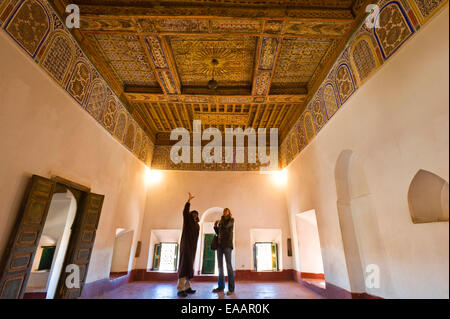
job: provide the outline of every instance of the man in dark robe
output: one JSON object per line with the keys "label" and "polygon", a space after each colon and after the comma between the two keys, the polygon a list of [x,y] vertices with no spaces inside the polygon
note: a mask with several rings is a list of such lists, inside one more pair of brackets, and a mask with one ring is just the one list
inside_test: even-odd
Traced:
{"label": "man in dark robe", "polygon": [[189,192],[189,198],[183,210],[183,228],[180,246],[180,258],[178,276],[179,278],[177,288],[179,297],[185,297],[189,294],[196,293],[190,286],[190,281],[194,275],[194,264],[196,252],[199,233],[199,221],[198,212],[194,210],[190,212],[190,202],[194,197]]}

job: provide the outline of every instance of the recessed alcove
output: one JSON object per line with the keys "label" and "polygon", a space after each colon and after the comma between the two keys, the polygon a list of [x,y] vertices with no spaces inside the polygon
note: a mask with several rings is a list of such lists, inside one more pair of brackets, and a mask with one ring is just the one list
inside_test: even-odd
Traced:
{"label": "recessed alcove", "polygon": [[449,183],[437,175],[428,171],[421,169],[415,175],[411,182],[408,193],[408,203],[412,221],[416,224],[421,223],[444,222],[449,222]]}

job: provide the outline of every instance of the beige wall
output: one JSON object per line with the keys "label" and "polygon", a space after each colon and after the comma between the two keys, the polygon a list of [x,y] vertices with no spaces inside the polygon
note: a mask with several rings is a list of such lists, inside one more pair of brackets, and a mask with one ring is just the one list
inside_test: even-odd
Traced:
{"label": "beige wall", "polygon": [[[235,219],[235,261],[236,269],[252,269],[251,242],[250,233],[252,228],[277,228],[282,230],[282,242],[285,243],[290,233],[283,188],[274,183],[273,176],[256,172],[203,172],[181,171],[163,171],[160,182],[151,186],[148,195],[145,218],[143,223],[141,236],[142,244],[142,253],[137,262],[137,268],[146,270],[147,266],[151,230],[156,229],[182,229],[182,211],[190,191],[195,197],[192,201],[191,209],[198,210],[201,218],[205,211],[213,207],[229,207]],[[292,268],[292,258],[287,256],[285,248],[283,254],[283,268],[288,269]]]}
{"label": "beige wall", "polygon": [[410,182],[419,169],[428,170],[449,181],[449,89],[448,7],[437,16],[407,43],[370,79],[364,84],[292,163],[288,168],[289,178],[287,194],[287,202],[293,238],[296,243],[295,214],[315,208],[318,222],[326,281],[349,290],[349,285],[337,207],[335,168],[339,155],[345,150],[352,150],[364,172],[370,194],[352,203],[353,214],[363,264],[379,264],[381,268],[381,288],[367,291],[378,296],[407,298],[420,297],[449,297],[449,222],[422,224],[413,224],[409,213],[407,195]]}
{"label": "beige wall", "polygon": [[87,279],[89,282],[108,277],[116,228],[127,228],[135,231],[135,239],[133,243],[133,252],[135,247],[146,198],[146,188],[143,177],[145,166],[113,138],[37,65],[4,32],[0,32],[0,144],[1,155],[0,176],[0,255],[2,255],[20,205],[26,184],[33,173],[49,178],[53,174],[90,186],[93,192],[106,195]]}

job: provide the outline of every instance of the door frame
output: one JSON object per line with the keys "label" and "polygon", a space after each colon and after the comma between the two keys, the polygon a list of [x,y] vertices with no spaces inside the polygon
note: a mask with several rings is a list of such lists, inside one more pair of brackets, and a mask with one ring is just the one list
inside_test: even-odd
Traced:
{"label": "door frame", "polygon": [[[77,208],[74,220],[71,226],[71,233],[63,264],[62,271],[58,280],[57,288],[54,298],[58,298],[58,292],[65,283],[63,279],[67,265],[71,263],[69,257],[76,247],[76,233],[75,228],[80,229],[85,214],[82,205],[84,198],[88,198],[92,195],[90,187],[85,186],[58,176],[52,176],[49,178],[33,175],[29,179],[28,184],[23,195],[20,209],[16,217],[15,223],[10,233],[6,247],[0,261],[0,284],[3,285],[1,281],[5,280],[4,274],[8,273],[8,261],[10,258],[14,247],[16,246],[15,241],[20,230],[25,213],[25,208],[24,204],[28,201],[31,194],[31,187],[36,177],[46,180],[53,183],[49,196],[49,204],[53,199],[53,194],[62,193],[69,191],[73,194],[77,204]],[[50,205],[46,209],[45,216],[40,226],[38,227],[40,235],[36,239],[37,244],[28,265],[32,265],[37,251],[44,226],[47,219],[48,210]],[[27,284],[32,270],[30,266],[26,272],[20,289],[17,294],[16,298],[22,299],[25,293]],[[89,258],[85,272],[84,277],[80,280],[80,284],[84,284],[91,255],[89,253]],[[59,296],[59,298],[64,298],[67,296]],[[96,225],[98,227],[98,219]],[[102,199],[101,204],[104,204]],[[81,296],[82,286],[80,291]],[[95,240],[95,234],[93,240]]]}

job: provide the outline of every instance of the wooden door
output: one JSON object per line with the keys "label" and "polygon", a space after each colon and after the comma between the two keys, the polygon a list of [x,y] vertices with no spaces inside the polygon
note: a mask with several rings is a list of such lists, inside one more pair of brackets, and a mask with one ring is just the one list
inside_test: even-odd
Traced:
{"label": "wooden door", "polygon": [[179,247],[178,243],[176,244],[175,245],[175,251],[174,266],[174,270],[177,271],[178,269],[178,257]]}
{"label": "wooden door", "polygon": [[271,243],[272,261],[272,271],[277,271],[279,270],[278,265],[278,244],[276,243]]}
{"label": "wooden door", "polygon": [[257,271],[257,247],[256,242],[253,246],[253,261],[254,271]]}
{"label": "wooden door", "polygon": [[152,270],[159,270],[161,255],[161,244],[155,244],[154,249],[153,262],[152,266]]}
{"label": "wooden door", "polygon": [[[99,220],[104,199],[104,196],[92,193],[83,193],[80,200],[80,203],[72,230],[69,246],[67,251],[63,268],[55,295],[55,299],[72,299],[80,297],[85,283],[96,234]],[[66,285],[66,280],[70,273],[65,272],[67,265],[75,265],[79,267],[80,273],[80,279],[79,288],[68,288]]]}
{"label": "wooden door", "polygon": [[0,299],[10,299],[23,298],[33,262],[44,226],[56,183],[48,179],[33,174],[17,218],[16,222],[0,264]]}
{"label": "wooden door", "polygon": [[204,249],[203,260],[202,273],[205,274],[214,274],[215,270],[215,262],[216,258],[215,251],[211,249],[211,245],[212,241],[213,240],[215,235],[213,234],[205,234],[204,243]]}

